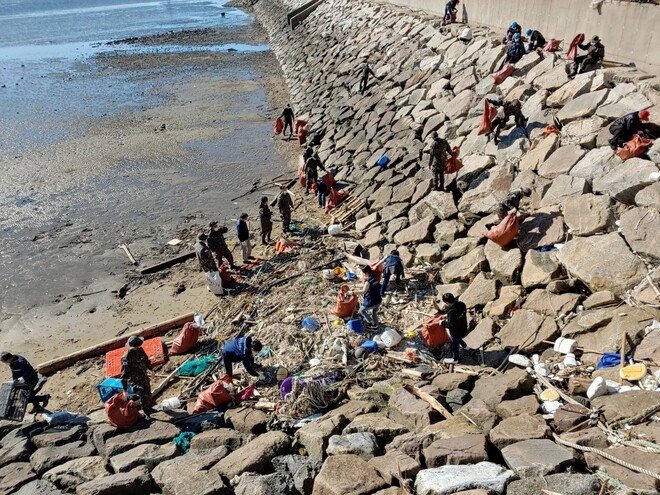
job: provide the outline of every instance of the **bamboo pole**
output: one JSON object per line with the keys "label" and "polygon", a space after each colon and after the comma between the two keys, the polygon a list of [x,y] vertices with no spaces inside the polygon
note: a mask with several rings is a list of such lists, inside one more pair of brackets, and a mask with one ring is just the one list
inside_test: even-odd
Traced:
{"label": "bamboo pole", "polygon": [[147,339],[161,335],[174,328],[180,327],[194,319],[194,313],[190,312],[176,317],[110,340],[95,345],[40,364],[37,368],[39,373],[44,374],[51,374],[67,367],[79,361],[95,357],[110,351],[124,346],[129,338],[133,336],[139,336]]}

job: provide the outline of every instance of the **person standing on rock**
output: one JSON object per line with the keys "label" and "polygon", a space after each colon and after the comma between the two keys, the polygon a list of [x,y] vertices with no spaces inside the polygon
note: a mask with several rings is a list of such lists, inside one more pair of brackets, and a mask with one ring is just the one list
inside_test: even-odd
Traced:
{"label": "person standing on rock", "polygon": [[243,213],[237,221],[236,226],[237,232],[237,236],[241,247],[243,263],[246,264],[253,258],[251,255],[252,250],[252,246],[250,241],[250,237],[249,228],[247,222],[249,217],[247,213]]}
{"label": "person standing on rock", "polygon": [[142,346],[144,339],[138,336],[133,336],[128,339],[126,346],[126,351],[123,356],[121,362],[121,378],[123,389],[127,391],[129,384],[135,394],[139,395],[143,411],[148,415],[153,405],[149,375],[150,373],[150,361]]}
{"label": "person standing on rock", "polygon": [[635,134],[639,134],[643,137],[649,138],[653,138],[645,128],[644,122],[649,121],[650,115],[649,110],[644,110],[637,112],[632,112],[617,119],[609,126],[609,130],[613,137],[609,141],[611,148],[615,150],[630,141]]}
{"label": "person standing on rock", "polygon": [[291,220],[291,214],[294,207],[294,203],[291,194],[286,186],[281,186],[281,188],[277,203],[282,219],[282,223],[283,233],[285,234],[289,233],[289,231]]}
{"label": "person standing on rock", "polygon": [[325,172],[325,169],[321,162],[316,153],[312,153],[305,161],[305,173],[306,183],[305,194],[308,195],[309,191],[313,184],[317,182],[319,177],[319,168]]}
{"label": "person standing on rock", "polygon": [[467,334],[468,327],[467,320],[467,310],[466,305],[462,302],[457,300],[452,293],[446,293],[441,297],[447,309],[445,314],[446,318],[443,322],[443,326],[448,330],[451,338],[452,358],[445,359],[444,362],[449,364],[458,362],[460,357],[460,347],[467,348],[467,345],[463,339]]}
{"label": "person standing on rock", "polygon": [[364,93],[368,86],[368,81],[370,75],[377,79],[378,79],[372,69],[367,60],[358,66],[358,72],[360,76],[360,82],[359,86],[360,94],[364,94]]}
{"label": "person standing on rock", "polygon": [[388,287],[391,277],[395,276],[396,280],[395,281],[397,285],[401,283],[401,278],[404,277],[404,265],[397,250],[392,250],[388,256],[380,263],[383,265],[383,278],[381,288],[381,295],[383,298]]}
{"label": "person standing on rock", "polygon": [[375,276],[373,269],[368,265],[362,268],[365,281],[362,290],[357,293],[363,296],[363,303],[358,312],[366,322],[367,326],[373,329],[377,329],[379,325],[378,310],[382,302],[381,287]]}
{"label": "person standing on rock", "polygon": [[433,176],[433,186],[436,191],[444,191],[444,176],[446,163],[451,155],[451,148],[448,142],[444,139],[440,137],[435,130],[432,134],[433,141],[431,146],[429,164],[429,168],[431,168]]}
{"label": "person standing on rock", "polygon": [[526,35],[528,42],[527,54],[540,49],[541,49],[545,46],[546,42],[545,38],[540,32],[536,30],[529,29],[526,31]]}
{"label": "person standing on rock", "polygon": [[605,47],[601,42],[599,37],[595,34],[591,39],[589,44],[578,44],[579,48],[587,51],[587,55],[578,56],[572,65],[572,69],[569,78],[573,79],[576,75],[596,70],[601,66],[605,56]]}
{"label": "person standing on rock", "polygon": [[[514,117],[516,127],[520,128],[527,135],[526,127],[527,125],[527,120],[522,111],[522,103],[518,100],[506,100],[500,101],[488,99],[488,102],[495,107],[500,107],[502,110],[502,116],[499,111],[497,117],[493,120],[491,128],[494,133],[494,143],[497,145],[500,141],[499,137],[502,129],[509,121],[510,117]],[[487,136],[490,137],[490,132]]]}
{"label": "person standing on rock", "polygon": [[271,242],[272,225],[272,212],[269,205],[268,197],[265,196],[261,198],[261,202],[259,208],[260,221],[261,225],[261,230],[262,244],[266,245]]}
{"label": "person standing on rock", "polygon": [[222,356],[226,374],[230,377],[233,377],[233,364],[242,362],[245,369],[251,376],[260,376],[254,368],[254,355],[262,350],[262,343],[258,340],[253,340],[251,336],[229,339],[224,345],[222,351]]}
{"label": "person standing on rock", "polygon": [[214,221],[209,224],[210,230],[208,237],[207,244],[213,255],[218,268],[222,263],[222,257],[226,258],[227,261],[232,269],[236,268],[234,264],[233,256],[226,243],[224,236],[228,231],[226,226],[219,227],[218,222]]}
{"label": "person standing on rock", "polygon": [[445,12],[443,25],[452,24],[456,22],[457,7],[461,0],[449,0],[445,6]]}
{"label": "person standing on rock", "polygon": [[315,185],[316,187],[315,193],[318,197],[318,202],[319,208],[326,208],[326,202],[329,190],[327,184],[322,180],[318,180]]}
{"label": "person standing on rock", "polygon": [[35,413],[43,411],[49,402],[50,395],[36,395],[45,382],[45,377],[40,376],[26,359],[22,356],[13,354],[9,352],[2,352],[0,355],[0,360],[10,367],[14,387],[18,389],[25,389],[29,391],[29,396],[28,400],[33,406],[31,413]]}
{"label": "person standing on rock", "polygon": [[292,109],[290,104],[287,104],[282,113],[280,117],[283,120],[284,124],[283,132],[283,136],[286,136],[286,131],[288,126],[290,132],[289,139],[293,136],[293,131],[294,113]]}
{"label": "person standing on rock", "polygon": [[195,246],[195,250],[197,258],[199,262],[201,270],[205,273],[218,271],[218,269],[212,253],[207,243],[208,237],[206,234],[203,233],[198,235],[198,241]]}

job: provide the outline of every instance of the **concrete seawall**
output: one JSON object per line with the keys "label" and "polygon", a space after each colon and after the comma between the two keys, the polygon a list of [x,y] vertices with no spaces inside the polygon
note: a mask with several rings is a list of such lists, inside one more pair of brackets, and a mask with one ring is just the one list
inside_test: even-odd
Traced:
{"label": "concrete seawall", "polygon": [[[514,20],[520,23],[525,30],[529,27],[540,30],[547,38],[563,39],[567,44],[578,33],[582,32],[589,36],[597,34],[602,38],[606,48],[606,59],[635,64],[638,68],[656,75],[660,75],[660,29],[660,6],[616,1],[605,1],[599,10],[590,8],[591,0],[462,0],[459,6],[459,20],[465,15],[468,21],[503,30]],[[384,0],[386,2],[443,15],[445,2],[434,0]]]}

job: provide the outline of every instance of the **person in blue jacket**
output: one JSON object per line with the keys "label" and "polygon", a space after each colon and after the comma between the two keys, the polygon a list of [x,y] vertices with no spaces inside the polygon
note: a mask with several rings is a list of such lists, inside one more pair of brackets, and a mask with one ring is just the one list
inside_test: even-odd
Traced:
{"label": "person in blue jacket", "polygon": [[241,246],[242,255],[244,263],[248,263],[249,260],[254,259],[251,255],[252,247],[250,242],[250,238],[249,229],[247,222],[248,218],[249,218],[247,213],[243,213],[238,220],[236,224],[237,234],[239,242]]}
{"label": "person in blue jacket", "polygon": [[9,352],[2,352],[0,355],[0,360],[10,367],[15,387],[29,390],[29,401],[33,407],[32,411],[34,413],[43,411],[49,402],[50,395],[36,395],[46,379],[40,380],[40,377],[30,363],[22,356],[13,354]]}
{"label": "person in blue jacket", "polygon": [[388,256],[380,263],[383,265],[383,278],[381,288],[381,296],[384,296],[390,280],[392,276],[396,276],[396,283],[399,284],[404,274],[404,266],[397,250],[392,250]]}
{"label": "person in blue jacket", "polygon": [[502,69],[506,63],[514,64],[520,60],[525,54],[526,50],[520,33],[516,33],[513,37],[513,41],[508,44],[505,56],[498,70],[498,71]]}
{"label": "person in blue jacket", "polygon": [[522,34],[522,28],[518,23],[514,21],[507,30],[505,36],[502,41],[504,45],[505,44],[506,44],[512,41],[513,41],[515,34]]}
{"label": "person in blue jacket", "polygon": [[233,364],[242,362],[245,369],[251,376],[259,376],[258,372],[254,370],[254,358],[253,353],[255,354],[261,351],[263,347],[259,340],[252,340],[252,337],[248,336],[229,340],[223,345],[222,356],[226,373],[229,377],[233,377]]}
{"label": "person in blue jacket", "polygon": [[363,296],[363,302],[361,307],[359,313],[365,320],[368,327],[375,328],[379,326],[378,314],[377,313],[382,301],[381,292],[381,287],[375,276],[374,272],[370,266],[366,266],[362,268],[365,280],[363,288],[357,293]]}

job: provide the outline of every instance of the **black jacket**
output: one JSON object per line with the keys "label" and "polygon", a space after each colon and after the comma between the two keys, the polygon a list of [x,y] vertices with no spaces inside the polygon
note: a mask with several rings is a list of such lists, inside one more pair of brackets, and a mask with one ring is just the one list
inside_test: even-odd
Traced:
{"label": "black jacket", "polygon": [[466,336],[468,328],[466,310],[466,305],[460,301],[456,301],[451,308],[447,309],[446,315],[445,326],[453,337],[462,338]]}
{"label": "black jacket", "polygon": [[529,38],[529,51],[535,50],[535,49],[544,47],[546,43],[544,36],[538,31],[534,30],[531,34]]}
{"label": "black jacket", "polygon": [[37,384],[38,380],[38,376],[35,370],[25,358],[19,355],[15,355],[13,360],[10,366],[12,374],[12,379],[16,381],[22,378],[26,385],[30,385],[33,386]]}
{"label": "black jacket", "polygon": [[615,120],[610,126],[609,130],[613,133],[622,131],[633,134],[637,133],[641,129],[643,125],[641,120],[639,117],[639,112],[632,112],[621,117]]}

